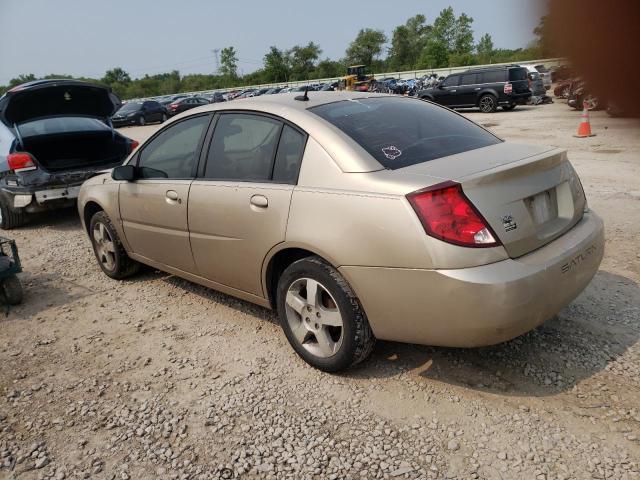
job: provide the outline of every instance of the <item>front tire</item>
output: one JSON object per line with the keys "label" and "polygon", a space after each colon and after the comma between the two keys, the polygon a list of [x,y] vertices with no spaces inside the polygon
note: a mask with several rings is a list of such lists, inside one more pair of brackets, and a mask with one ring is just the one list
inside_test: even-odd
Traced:
{"label": "front tire", "polygon": [[484,94],[479,100],[478,105],[481,112],[486,113],[492,113],[496,111],[497,107],[497,100],[495,96],[490,94]]}
{"label": "front tire", "polygon": [[312,366],[326,372],[336,372],[350,367],[366,359],[372,351],[375,341],[364,310],[354,292],[337,270],[318,257],[308,257],[294,262],[284,271],[279,280],[277,291],[277,309],[281,325],[289,342],[300,357]]}
{"label": "front tire", "polygon": [[101,269],[108,276],[114,279],[123,279],[133,275],[138,272],[140,268],[140,264],[132,259],[128,256],[113,224],[108,216],[103,210],[95,214],[91,219],[89,227],[89,231],[94,253]]}
{"label": "front tire", "polygon": [[8,230],[24,225],[26,221],[26,214],[22,209],[16,210],[11,209],[4,199],[0,199],[0,228]]}

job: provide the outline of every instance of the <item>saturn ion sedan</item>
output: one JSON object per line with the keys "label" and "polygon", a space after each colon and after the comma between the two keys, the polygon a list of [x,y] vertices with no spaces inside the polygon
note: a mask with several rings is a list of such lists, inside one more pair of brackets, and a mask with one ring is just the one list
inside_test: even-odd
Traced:
{"label": "saturn ion sedan", "polygon": [[324,371],[338,371],[366,359],[377,339],[452,347],[475,347],[506,341],[540,325],[570,303],[588,285],[603,258],[603,222],[589,209],[578,177],[563,149],[507,143],[461,115],[428,101],[387,95],[347,92],[313,92],[305,94],[263,96],[193,109],[171,120],[129,156],[124,164],[85,182],[79,195],[79,211],[102,271],[117,280],[134,274],[142,263],[276,311],[289,343],[306,362]]}

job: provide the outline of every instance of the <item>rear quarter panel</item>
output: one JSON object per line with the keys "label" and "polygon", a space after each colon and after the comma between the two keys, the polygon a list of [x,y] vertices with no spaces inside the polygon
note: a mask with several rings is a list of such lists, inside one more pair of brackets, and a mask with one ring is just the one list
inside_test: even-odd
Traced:
{"label": "rear quarter panel", "polygon": [[406,194],[433,184],[442,182],[442,179],[425,175],[408,176],[395,174],[387,170],[363,173],[343,173],[319,143],[309,137],[298,185],[293,192],[285,242],[281,247],[289,245],[308,249],[315,252],[337,267],[347,265],[411,268],[459,268],[495,262],[506,257],[504,248],[470,249],[448,244],[427,236],[418,218],[406,198]]}

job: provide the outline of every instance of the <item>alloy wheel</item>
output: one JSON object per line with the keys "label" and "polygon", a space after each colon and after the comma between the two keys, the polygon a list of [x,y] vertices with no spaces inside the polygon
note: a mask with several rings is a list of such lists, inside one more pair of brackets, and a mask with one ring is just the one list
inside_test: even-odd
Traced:
{"label": "alloy wheel", "polygon": [[490,96],[486,96],[480,99],[480,110],[484,113],[488,113],[492,111],[494,107],[494,99]]}
{"label": "alloy wheel", "polygon": [[103,223],[99,222],[95,224],[92,234],[96,255],[104,268],[110,271],[114,270],[116,261],[115,257],[116,253],[115,244],[108,230]]}
{"label": "alloy wheel", "polygon": [[325,358],[331,357],[337,353],[342,345],[344,325],[342,316],[335,300],[326,287],[316,280],[309,278],[301,278],[294,281],[287,290],[285,302],[286,317],[294,337],[299,344],[314,356]]}

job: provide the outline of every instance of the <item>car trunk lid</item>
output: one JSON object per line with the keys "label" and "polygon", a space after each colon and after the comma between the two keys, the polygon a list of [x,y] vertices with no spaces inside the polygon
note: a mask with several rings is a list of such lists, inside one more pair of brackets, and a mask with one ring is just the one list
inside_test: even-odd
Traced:
{"label": "car trunk lid", "polygon": [[529,81],[528,72],[526,68],[520,67],[518,68],[510,68],[508,72],[508,81],[512,86],[512,91],[517,94],[529,92]]}
{"label": "car trunk lid", "polygon": [[120,99],[107,87],[71,80],[51,80],[28,83],[11,89],[0,99],[0,120],[10,127],[38,119],[56,116],[84,116],[105,119],[110,117],[121,105]]}
{"label": "car trunk lid", "polygon": [[582,217],[586,203],[582,187],[575,171],[567,159],[566,152],[555,148],[501,143],[480,149],[415,165],[402,169],[405,175],[426,175],[444,180],[452,180],[460,183],[465,194],[484,217],[498,237],[510,257],[515,258],[528,253],[550,242],[572,228]]}

